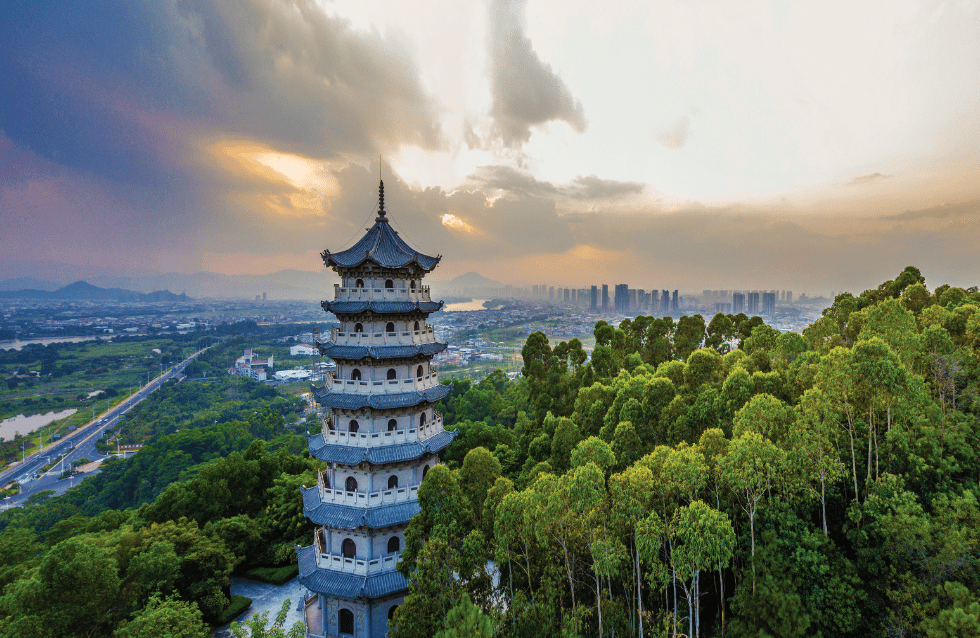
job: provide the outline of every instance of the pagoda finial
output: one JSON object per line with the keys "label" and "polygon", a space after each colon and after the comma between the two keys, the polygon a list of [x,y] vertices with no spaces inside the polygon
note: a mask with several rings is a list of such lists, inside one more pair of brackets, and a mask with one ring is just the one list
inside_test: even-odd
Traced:
{"label": "pagoda finial", "polygon": [[385,217],[386,213],[384,206],[384,189],[383,180],[381,180],[379,187],[379,217]]}

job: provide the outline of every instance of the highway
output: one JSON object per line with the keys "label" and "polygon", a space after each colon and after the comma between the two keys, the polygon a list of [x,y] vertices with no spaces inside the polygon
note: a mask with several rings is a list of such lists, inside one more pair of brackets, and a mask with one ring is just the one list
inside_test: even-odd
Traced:
{"label": "highway", "polygon": [[[86,458],[92,461],[108,458],[97,451],[95,444],[107,429],[116,429],[122,417],[147,396],[177,375],[181,374],[185,367],[204,350],[200,350],[159,376],[128,398],[98,418],[62,439],[27,457],[24,461],[14,464],[0,473],[0,487],[15,479],[21,484],[21,494],[2,499],[0,510],[19,505],[33,494],[50,489],[60,495],[87,476],[94,475],[98,470],[82,475],[77,475],[69,479],[58,480],[64,468],[70,468],[73,461]],[[56,459],[60,459],[57,465],[35,480],[43,466]]]}

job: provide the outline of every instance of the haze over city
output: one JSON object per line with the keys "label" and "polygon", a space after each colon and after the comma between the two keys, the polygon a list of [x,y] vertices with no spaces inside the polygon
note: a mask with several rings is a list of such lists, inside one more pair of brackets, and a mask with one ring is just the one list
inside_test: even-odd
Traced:
{"label": "haze over city", "polygon": [[347,248],[373,220],[380,176],[394,227],[419,250],[443,253],[437,280],[473,271],[508,284],[573,286],[626,283],[633,287],[790,289],[820,293],[873,287],[913,263],[930,284],[973,285],[980,263],[980,51],[978,2],[669,3],[623,2],[601,7],[585,2],[334,2],[252,0],[247,2],[3,3],[0,23],[0,278],[31,276],[42,266],[76,272],[268,274],[287,269],[323,272],[318,252]]}

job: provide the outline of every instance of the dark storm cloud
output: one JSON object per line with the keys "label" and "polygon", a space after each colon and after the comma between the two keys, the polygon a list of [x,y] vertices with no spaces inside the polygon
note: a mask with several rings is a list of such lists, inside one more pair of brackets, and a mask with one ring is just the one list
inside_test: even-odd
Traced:
{"label": "dark storm cloud", "polygon": [[523,22],[523,0],[489,0],[489,52],[492,100],[490,115],[494,121],[494,133],[508,147],[518,147],[529,140],[532,126],[540,125],[550,121],[563,121],[579,132],[585,131],[586,123],[581,103],[575,99],[568,87],[549,65],[540,59],[524,31]]}
{"label": "dark storm cloud", "polygon": [[636,182],[625,182],[600,178],[594,175],[577,177],[569,184],[563,186],[537,179],[528,172],[505,166],[481,166],[467,178],[481,188],[503,190],[513,194],[540,197],[556,197],[577,200],[589,200],[615,198],[638,194],[643,191],[644,185]]}
{"label": "dark storm cloud", "polygon": [[329,17],[307,0],[246,0],[234,3],[188,0],[184,2],[66,2],[52,3],[6,2],[0,10],[0,127],[12,141],[58,164],[88,171],[113,180],[166,185],[194,183],[199,176],[183,174],[193,136],[229,137],[260,142],[280,150],[318,157],[391,148],[406,143],[434,149],[441,141],[433,104],[421,87],[414,64],[398,44],[373,33],[356,33],[346,21]]}
{"label": "dark storm cloud", "polygon": [[886,179],[890,176],[877,172],[873,173],[855,177],[846,184],[851,186],[856,185],[862,185],[871,183]]}

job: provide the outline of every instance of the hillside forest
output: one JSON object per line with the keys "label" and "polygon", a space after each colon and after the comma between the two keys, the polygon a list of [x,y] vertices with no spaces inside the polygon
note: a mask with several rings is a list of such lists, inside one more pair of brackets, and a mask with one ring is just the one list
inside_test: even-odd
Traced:
{"label": "hillside forest", "polygon": [[[725,315],[627,319],[618,326],[598,322],[591,357],[577,340],[552,344],[539,332],[524,343],[522,376],[513,381],[497,371],[478,383],[456,380],[438,409],[458,436],[423,482],[398,569],[409,579],[409,591],[388,627],[392,638],[471,637],[980,636],[980,460],[980,296],[976,288],[928,287],[917,269],[909,266],[897,278],[859,295],[841,294],[803,334],[782,334],[756,317]],[[153,394],[131,418],[144,449],[132,459],[108,463],[102,473],[61,497],[38,496],[27,506],[0,513],[0,636],[204,637],[236,607],[227,589],[229,575],[295,564],[294,545],[311,543],[313,527],[302,514],[299,486],[315,484],[320,463],[306,454],[301,403],[256,382],[223,378],[205,383],[173,384]]]}

